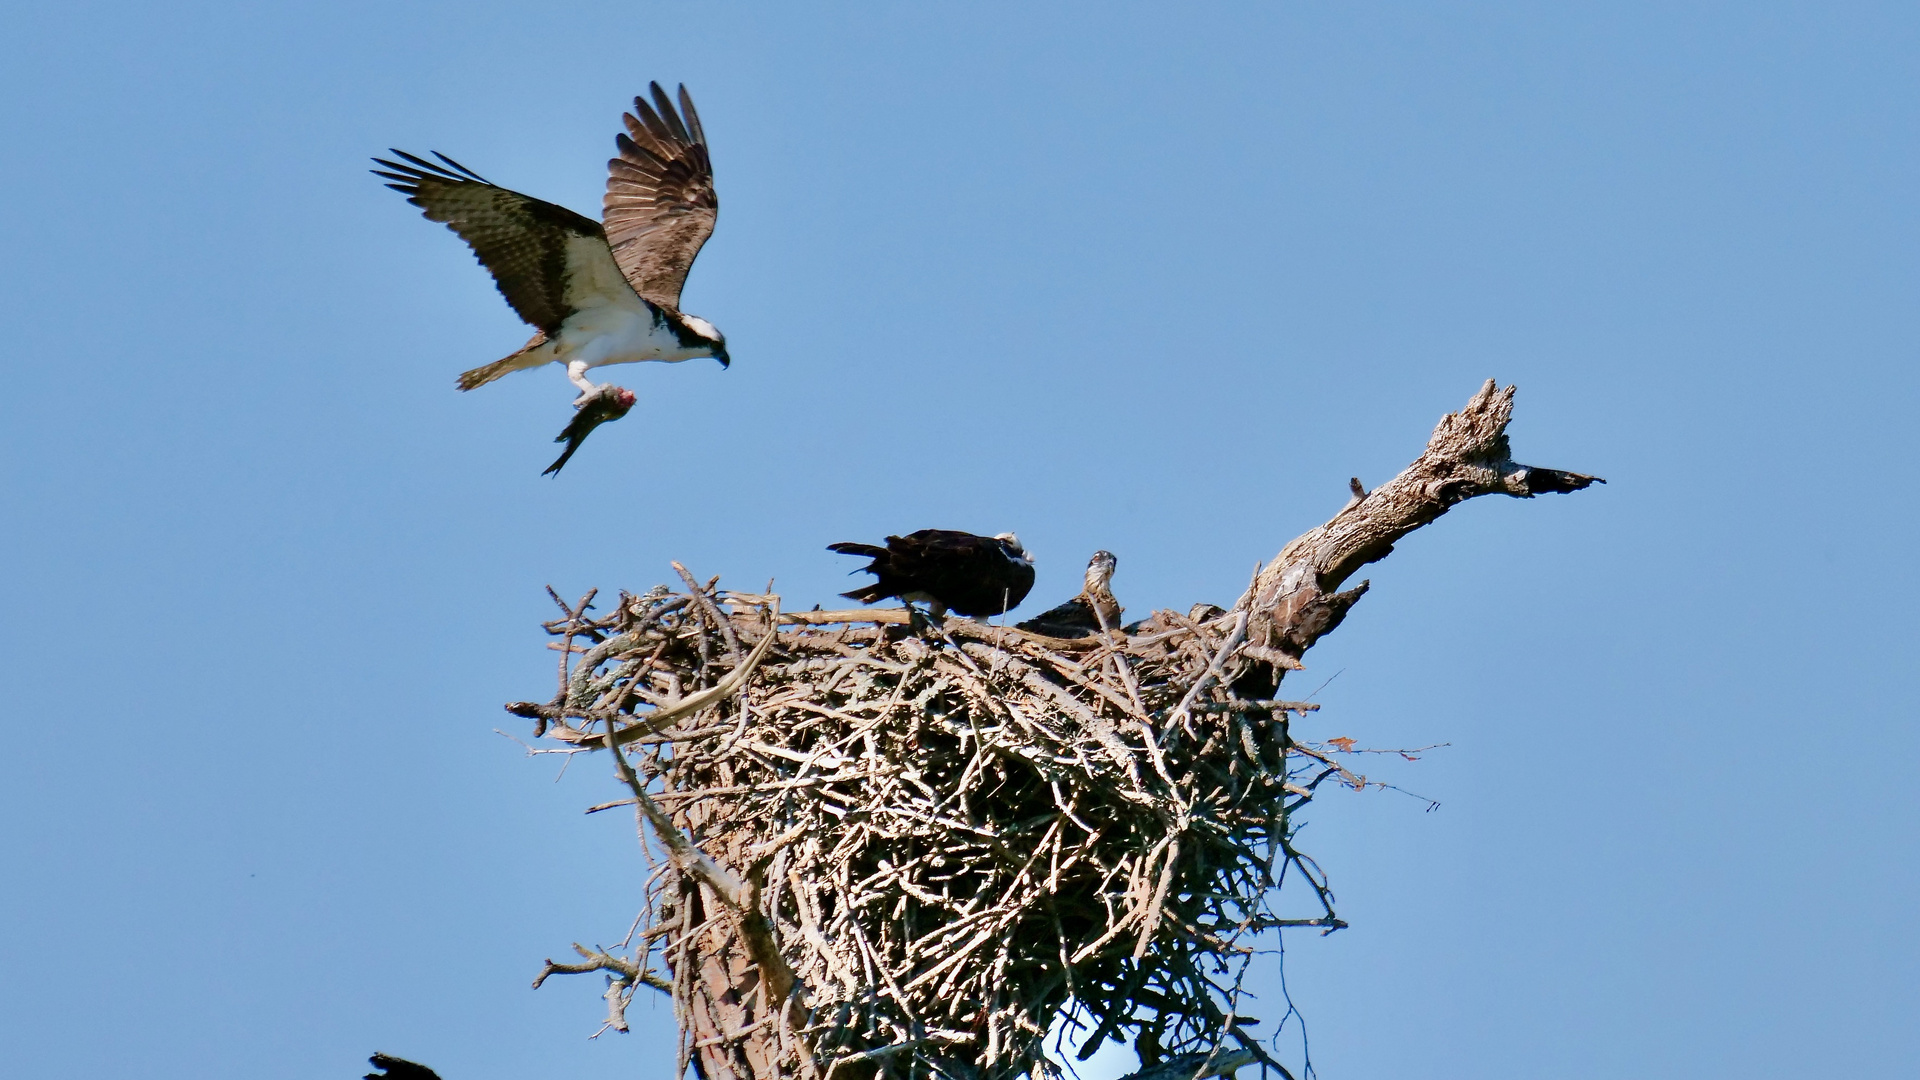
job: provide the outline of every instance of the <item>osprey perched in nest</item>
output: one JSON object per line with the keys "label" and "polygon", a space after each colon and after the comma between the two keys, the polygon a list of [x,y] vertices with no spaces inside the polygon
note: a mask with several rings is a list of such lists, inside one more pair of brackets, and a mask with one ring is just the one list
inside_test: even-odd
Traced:
{"label": "osprey perched in nest", "polygon": [[1106,629],[1120,629],[1122,608],[1111,591],[1110,582],[1117,564],[1116,556],[1102,549],[1091,557],[1086,572],[1082,591],[1071,599],[1031,619],[1017,624],[1018,629],[1051,637],[1074,638],[1097,634]]}
{"label": "osprey perched in nest", "polygon": [[848,542],[829,545],[830,551],[872,558],[871,564],[863,569],[879,579],[869,586],[841,595],[868,605],[892,596],[910,605],[915,601],[927,603],[936,618],[950,610],[966,616],[1000,615],[1021,603],[1034,583],[1033,560],[1012,532],[989,537],[951,530],[922,529],[904,536],[887,536],[885,547]]}
{"label": "osprey perched in nest", "polygon": [[679,112],[658,83],[652,83],[653,104],[636,97],[634,112],[623,116],[626,132],[615,139],[619,155],[610,161],[602,222],[493,184],[443,154],[436,163],[394,149],[401,162],[374,158],[383,169],[373,170],[433,220],[445,223],[469,244],[515,312],[538,331],[519,352],[460,375],[459,388],[467,391],[514,371],[557,362],[581,391],[578,406],[599,388],[584,377],[588,369],[609,364],[643,361],[678,362],[703,356],[730,364],[724,336],[706,320],[679,311],[681,289],[694,259],[713,231],[718,210],[708,149],[698,115],[684,86],[678,90]]}

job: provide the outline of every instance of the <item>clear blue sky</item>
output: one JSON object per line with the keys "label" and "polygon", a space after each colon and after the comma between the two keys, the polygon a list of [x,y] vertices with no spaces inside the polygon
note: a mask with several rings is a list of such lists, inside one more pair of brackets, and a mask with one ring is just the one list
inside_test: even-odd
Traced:
{"label": "clear blue sky", "polygon": [[[1291,942],[1288,974],[1324,1078],[1890,1077],[1920,1075],[1920,838],[1913,548],[1920,297],[1920,10],[1906,4],[1571,4],[839,7],[610,4],[13,5],[0,12],[0,275],[4,752],[0,771],[0,1072],[12,1076],[346,1080],[375,1048],[430,1061],[450,1080],[667,1079],[666,1008],[636,1007],[636,1033],[587,1042],[601,1008],[591,980],[527,988],[543,957],[625,933],[641,879],[627,818],[580,816],[611,788],[602,766],[523,758],[499,703],[548,692],[543,589],[645,588],[674,560],[811,605],[850,585],[827,543],[928,526],[1018,531],[1041,561],[1035,605],[1067,596],[1090,550],[1113,549],[1129,609],[1232,599],[1257,561],[1341,505],[1348,475],[1382,481],[1488,376],[1520,384],[1514,443],[1522,460],[1604,474],[1610,486],[1570,497],[1466,504],[1369,572],[1376,588],[1295,679],[1327,704],[1310,734],[1450,749],[1376,772],[1444,805],[1373,791],[1316,804],[1304,840],[1330,870],[1352,930]],[[596,436],[558,479],[540,477],[571,393],[557,368],[456,394],[454,374],[516,348],[526,334],[461,245],[364,172],[385,147],[443,150],[504,184],[594,213],[619,111],[650,79],[691,84],[710,133],[724,207],[684,300],[728,332],[735,364],[614,369],[643,404]]]}

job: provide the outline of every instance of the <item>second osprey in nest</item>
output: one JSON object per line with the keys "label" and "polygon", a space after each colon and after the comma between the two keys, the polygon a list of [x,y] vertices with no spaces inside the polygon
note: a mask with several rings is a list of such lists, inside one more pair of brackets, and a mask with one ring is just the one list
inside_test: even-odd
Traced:
{"label": "second osprey in nest", "polygon": [[601,223],[559,206],[494,185],[448,157],[435,153],[438,164],[395,149],[400,162],[374,158],[383,169],[374,171],[432,219],[446,224],[469,244],[513,309],[538,332],[517,353],[460,375],[459,388],[467,391],[511,372],[553,362],[564,364],[583,402],[599,388],[585,378],[588,369],[609,364],[643,361],[677,362],[702,357],[730,364],[724,336],[708,321],[679,311],[680,294],[691,264],[713,231],[718,209],[705,135],[685,86],[678,90],[679,110],[658,83],[652,83],[652,105],[638,97],[616,142],[619,156],[610,161]]}
{"label": "second osprey in nest", "polygon": [[871,564],[863,569],[876,575],[878,580],[866,587],[842,595],[868,605],[892,596],[910,605],[916,601],[927,603],[937,618],[950,610],[965,616],[1000,615],[1019,605],[1032,587],[1035,576],[1032,559],[1012,532],[989,537],[951,530],[923,529],[905,536],[887,536],[885,547],[851,542],[831,544],[828,550],[872,558]]}
{"label": "second osprey in nest", "polygon": [[1116,556],[1102,549],[1093,554],[1089,562],[1082,591],[1070,600],[1017,625],[1018,630],[1060,638],[1074,638],[1090,636],[1121,627],[1122,608],[1111,591],[1110,582],[1117,564]]}

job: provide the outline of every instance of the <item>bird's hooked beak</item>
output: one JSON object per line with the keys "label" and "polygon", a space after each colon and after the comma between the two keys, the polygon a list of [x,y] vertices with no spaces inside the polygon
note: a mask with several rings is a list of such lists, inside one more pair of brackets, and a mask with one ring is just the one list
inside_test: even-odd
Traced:
{"label": "bird's hooked beak", "polygon": [[1020,542],[1016,534],[1009,532],[994,535],[994,539],[998,540],[1009,549],[1017,559],[1031,566],[1034,561],[1033,557]]}
{"label": "bird's hooked beak", "polygon": [[725,369],[730,367],[730,357],[724,344],[713,347],[713,353],[714,357],[721,365]]}

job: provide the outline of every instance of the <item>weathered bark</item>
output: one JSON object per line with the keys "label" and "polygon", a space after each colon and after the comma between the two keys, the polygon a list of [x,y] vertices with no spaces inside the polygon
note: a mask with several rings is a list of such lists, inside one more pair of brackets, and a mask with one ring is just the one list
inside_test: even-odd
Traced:
{"label": "weathered bark", "polygon": [[1512,413],[1514,386],[1501,389],[1490,379],[1461,411],[1443,416],[1420,457],[1395,477],[1368,493],[1353,480],[1354,497],[1331,520],[1288,543],[1259,573],[1252,588],[1248,654],[1283,670],[1298,667],[1298,659],[1321,637],[1336,628],[1370,584],[1365,582],[1347,591],[1336,591],[1356,570],[1389,554],[1397,541],[1470,498],[1496,493],[1524,499],[1547,493],[1570,493],[1604,481],[1598,477],[1519,464],[1512,459],[1506,429]]}

